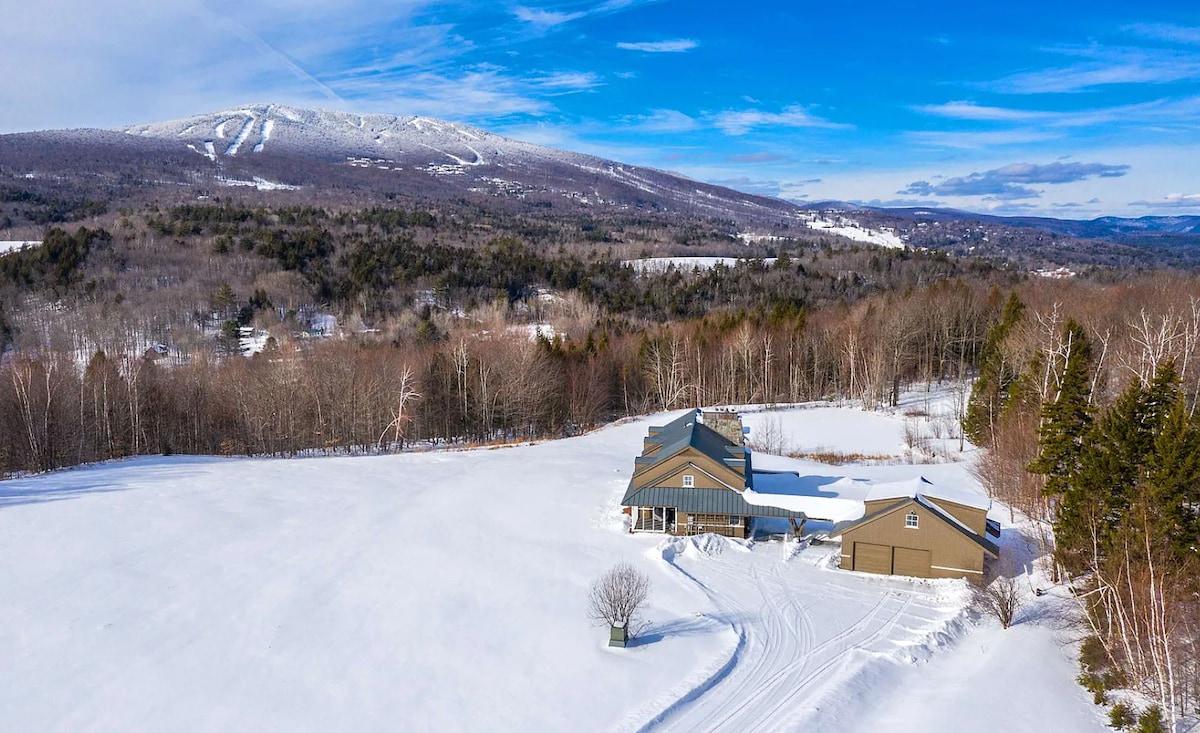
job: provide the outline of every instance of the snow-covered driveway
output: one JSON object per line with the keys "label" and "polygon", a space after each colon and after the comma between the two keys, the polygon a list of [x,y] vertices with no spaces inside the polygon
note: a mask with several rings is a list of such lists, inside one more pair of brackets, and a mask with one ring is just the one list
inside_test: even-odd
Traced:
{"label": "snow-covered driveway", "polygon": [[711,616],[731,626],[736,640],[723,664],[691,679],[659,701],[662,709],[639,727],[643,730],[718,731],[763,731],[801,729],[822,704],[845,702],[845,686],[872,664],[886,659],[903,663],[926,657],[933,647],[960,633],[967,593],[963,583],[952,581],[915,581],[847,575],[828,568],[835,546],[810,547],[802,551],[793,543],[762,543],[749,550],[736,543],[712,537],[664,542],[658,550],[677,581],[703,594],[719,610]]}

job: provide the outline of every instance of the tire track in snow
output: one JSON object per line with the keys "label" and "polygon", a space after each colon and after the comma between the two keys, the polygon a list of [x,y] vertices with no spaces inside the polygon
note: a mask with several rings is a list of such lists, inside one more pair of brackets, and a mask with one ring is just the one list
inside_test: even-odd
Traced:
{"label": "tire track in snow", "polygon": [[[801,695],[810,692],[810,686],[834,666],[845,658],[846,654],[862,647],[866,647],[890,633],[911,603],[911,596],[906,596],[896,610],[878,629],[862,639],[854,641],[853,645],[838,651],[822,663],[810,671],[804,670],[804,677],[785,688],[790,690],[781,697],[776,704],[763,712],[750,721],[741,723],[739,729],[748,731],[763,730],[767,726],[778,727],[783,722],[782,717]],[[883,602],[868,615],[875,617]],[[839,635],[844,640],[849,638],[850,634]],[[856,625],[860,631],[866,625]],[[751,714],[757,711],[751,707]]]}
{"label": "tire track in snow", "polygon": [[737,637],[734,647],[728,658],[711,673],[704,673],[698,683],[692,686],[684,694],[675,695],[673,701],[647,721],[636,728],[636,733],[647,733],[654,730],[679,709],[692,703],[714,687],[730,674],[746,651],[746,636],[743,622],[745,607],[733,601],[722,603],[705,583],[678,565],[674,559],[674,551],[663,551],[661,559],[669,568],[681,576],[680,580],[685,586],[698,588],[701,592],[714,606],[723,610],[727,608],[736,611],[729,624]]}
{"label": "tire track in snow", "polygon": [[[732,730],[743,731],[772,730],[786,724],[786,715],[803,696],[814,693],[813,684],[855,649],[868,646],[890,634],[913,601],[912,594],[889,589],[870,609],[845,629],[818,643],[809,611],[782,573],[783,562],[774,565],[770,579],[779,589],[768,588],[752,555],[749,577],[731,572],[714,563],[705,565],[703,569],[730,581],[732,591],[756,589],[763,599],[757,622],[738,624],[739,644],[733,656],[702,684],[676,699],[638,731],[667,730]],[[733,591],[717,595],[708,584],[670,560],[669,565],[702,590],[717,607],[727,613],[745,612],[745,606],[732,599]],[[882,623],[875,625],[880,616],[886,616]]]}

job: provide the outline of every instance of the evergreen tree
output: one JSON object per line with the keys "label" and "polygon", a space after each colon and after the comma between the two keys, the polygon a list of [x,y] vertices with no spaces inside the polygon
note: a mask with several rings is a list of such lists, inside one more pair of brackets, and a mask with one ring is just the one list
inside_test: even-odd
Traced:
{"label": "evergreen tree", "polygon": [[1010,363],[1004,355],[1005,341],[1014,328],[1022,319],[1025,306],[1013,292],[1004,305],[1000,321],[989,330],[980,354],[979,375],[973,387],[963,423],[964,432],[975,444],[988,447],[993,445],[1001,416],[1012,400],[1014,386],[1020,375],[1016,365]]}
{"label": "evergreen tree", "polygon": [[1079,470],[1079,459],[1084,437],[1092,422],[1092,411],[1089,404],[1091,348],[1086,332],[1073,318],[1065,324],[1064,342],[1066,349],[1061,365],[1057,393],[1043,404],[1041,424],[1039,428],[1039,454],[1027,470],[1045,476],[1045,491],[1052,496],[1062,496]]}
{"label": "evergreen tree", "polygon": [[1184,394],[1175,377],[1174,391],[1153,441],[1153,448],[1146,467],[1145,488],[1155,539],[1165,542],[1182,557],[1194,556],[1194,548],[1200,547],[1200,521],[1194,509],[1200,502],[1200,428],[1196,416],[1190,415]]}
{"label": "evergreen tree", "polygon": [[1078,471],[1068,481],[1056,511],[1055,530],[1061,560],[1072,570],[1113,555],[1121,538],[1130,536],[1143,537],[1142,507],[1149,511],[1155,543],[1164,542],[1183,548],[1190,546],[1195,519],[1187,498],[1200,479],[1200,437],[1187,411],[1177,371],[1169,360],[1160,366],[1151,384],[1132,383],[1087,431],[1079,457]]}

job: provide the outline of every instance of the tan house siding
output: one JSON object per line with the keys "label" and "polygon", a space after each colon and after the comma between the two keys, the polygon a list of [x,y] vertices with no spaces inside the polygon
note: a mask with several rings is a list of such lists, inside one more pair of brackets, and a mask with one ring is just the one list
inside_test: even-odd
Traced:
{"label": "tan house siding", "polygon": [[689,475],[693,477],[693,484],[691,488],[730,489],[729,485],[717,479],[700,467],[688,462],[677,467],[674,472],[662,476],[648,485],[677,488],[687,488],[684,483],[684,477]]}
{"label": "tan house siding", "polygon": [[878,500],[866,501],[864,515],[865,517],[893,506],[903,499],[892,498]]}
{"label": "tan house siding", "polygon": [[927,496],[925,499],[936,505],[947,513],[953,516],[977,534],[984,536],[986,532],[986,520],[987,510],[967,506],[942,499]]}
{"label": "tan house siding", "polygon": [[[859,543],[930,552],[930,564],[929,577],[940,578],[964,577],[977,582],[982,580],[984,552],[977,544],[928,509],[913,501],[895,511],[844,532],[842,536],[843,548],[854,547]],[[918,527],[914,529],[906,527],[906,517],[911,511],[918,516]],[[856,560],[852,569],[859,569]]]}
{"label": "tan house siding", "polygon": [[698,487],[705,487],[700,484],[701,476],[707,473],[725,484],[716,483],[706,486],[710,488],[725,488],[732,486],[740,490],[745,484],[744,474],[724,464],[717,463],[701,453],[689,447],[676,455],[644,468],[634,474],[634,485],[639,488],[650,486],[682,486],[682,477],[678,478],[678,483],[661,483],[662,479],[667,476],[675,476],[679,470],[690,465],[696,468],[695,474]]}

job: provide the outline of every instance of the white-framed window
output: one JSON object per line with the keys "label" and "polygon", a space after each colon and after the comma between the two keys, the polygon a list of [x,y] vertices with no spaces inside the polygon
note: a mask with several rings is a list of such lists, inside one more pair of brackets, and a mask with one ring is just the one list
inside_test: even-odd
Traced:
{"label": "white-framed window", "polygon": [[906,515],[905,522],[905,528],[919,528],[919,516],[914,512],[910,512]]}
{"label": "white-framed window", "polygon": [[682,476],[683,487],[687,488],[691,488],[695,486],[695,479],[694,475],[686,474]]}
{"label": "white-framed window", "polygon": [[741,526],[742,520],[741,516],[730,516],[728,523],[730,527],[736,527]]}

